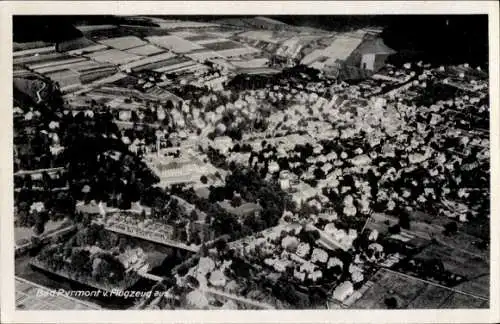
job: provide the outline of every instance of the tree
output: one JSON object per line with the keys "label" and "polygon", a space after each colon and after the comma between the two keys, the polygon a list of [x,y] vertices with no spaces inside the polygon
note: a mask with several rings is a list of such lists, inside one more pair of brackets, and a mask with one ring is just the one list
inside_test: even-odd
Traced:
{"label": "tree", "polygon": [[204,184],[207,184],[208,180],[209,179],[205,176],[207,175],[203,175],[200,177],[200,181]]}
{"label": "tree", "polygon": [[384,302],[388,309],[396,309],[398,307],[398,303],[396,298],[394,297],[389,297],[384,300]]}
{"label": "tree", "polygon": [[408,212],[404,211],[403,210],[400,214],[399,224],[401,227],[402,228],[408,230],[410,229],[410,218]]}
{"label": "tree", "polygon": [[401,232],[401,228],[400,225],[396,224],[397,225],[394,225],[390,227],[389,228],[389,233],[392,234],[399,234]]}
{"label": "tree", "polygon": [[242,202],[242,201],[241,197],[237,196],[236,196],[232,198],[231,202],[231,206],[235,208],[236,208],[240,206],[241,206]]}
{"label": "tree", "polygon": [[458,226],[456,222],[452,221],[453,222],[450,222],[445,225],[444,234],[446,235],[455,234],[458,230]]}

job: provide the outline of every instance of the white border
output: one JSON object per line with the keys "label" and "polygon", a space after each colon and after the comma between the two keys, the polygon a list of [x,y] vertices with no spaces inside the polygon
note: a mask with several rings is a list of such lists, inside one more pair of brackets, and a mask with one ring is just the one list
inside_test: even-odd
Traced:
{"label": "white border", "polygon": [[[95,323],[173,322],[192,323],[349,323],[359,322],[370,323],[475,323],[500,322],[498,276],[500,272],[498,259],[500,242],[498,236],[500,229],[498,222],[500,210],[498,204],[500,187],[498,169],[500,163],[499,130],[500,126],[499,95],[499,9],[497,1],[331,1],[246,1],[242,2],[218,1],[171,1],[165,2],[143,1],[52,1],[0,2],[0,33],[2,42],[0,61],[0,97],[4,103],[0,110],[0,118],[3,124],[0,128],[0,144],[2,148],[0,171],[0,186],[1,264],[0,287],[1,323],[53,322],[80,323],[86,322]],[[13,271],[14,267],[13,248],[12,208],[13,204],[12,181],[12,15],[17,14],[35,15],[46,14],[76,15],[87,14],[113,14],[130,15],[163,14],[167,15],[182,14],[222,15],[227,14],[261,15],[282,14],[320,14],[324,15],[355,14],[489,14],[489,22],[491,125],[491,194],[492,208],[491,233],[497,234],[491,236],[491,282],[489,310],[403,310],[387,311],[383,310],[291,311],[102,311],[15,311]]]}

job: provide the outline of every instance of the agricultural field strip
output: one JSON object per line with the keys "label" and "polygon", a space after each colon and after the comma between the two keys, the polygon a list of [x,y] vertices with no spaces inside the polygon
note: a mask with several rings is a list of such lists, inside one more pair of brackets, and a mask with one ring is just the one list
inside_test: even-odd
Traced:
{"label": "agricultural field strip", "polygon": [[148,43],[135,36],[122,36],[124,37],[119,37],[102,40],[98,41],[101,43],[107,46],[109,46],[120,50],[124,50],[144,45]]}
{"label": "agricultural field strip", "polygon": [[196,65],[197,63],[193,61],[185,61],[187,62],[182,62],[172,65],[165,66],[154,70],[156,72],[167,72],[171,70],[176,70],[176,69],[188,66]]}
{"label": "agricultural field strip", "polygon": [[170,52],[166,52],[168,53],[164,53],[140,59],[139,60],[128,63],[121,66],[120,67],[121,70],[131,69],[132,68],[137,67],[148,64],[157,62],[175,57],[176,55]]}
{"label": "agricultural field strip", "polygon": [[225,61],[225,57],[216,52],[211,50],[209,50],[205,51],[196,53],[189,53],[185,55],[195,60],[198,60],[203,61],[208,59],[217,58],[224,59]]}
{"label": "agricultural field strip", "polygon": [[30,49],[26,50],[16,51],[13,52],[13,56],[14,58],[19,57],[31,55],[40,54],[44,53],[55,52],[55,46],[50,46],[46,47]]}
{"label": "agricultural field strip", "polygon": [[173,35],[169,35],[167,36],[155,36],[147,37],[148,41],[158,46],[169,49],[175,52],[186,53],[198,49],[203,49],[203,47],[195,43]]}
{"label": "agricultural field strip", "polygon": [[136,47],[125,50],[126,52],[137,55],[146,56],[147,56],[159,53],[164,51],[164,49],[162,49],[152,44],[148,44]]}
{"label": "agricultural field strip", "polygon": [[70,55],[82,53],[92,52],[108,49],[108,47],[102,44],[95,44],[97,45],[93,45],[86,47],[73,50],[71,50],[67,52],[66,53]]}
{"label": "agricultural field strip", "polygon": [[27,66],[31,69],[36,70],[48,67],[62,65],[68,64],[81,62],[84,61],[88,61],[88,59],[83,57],[76,57],[74,58],[65,58],[60,60],[43,63],[40,63],[30,64]]}
{"label": "agricultural field strip", "polygon": [[255,53],[260,52],[260,50],[250,47],[246,47],[242,48],[238,48],[216,51],[218,52],[216,53],[224,57],[240,56],[248,54],[252,54]]}
{"label": "agricultural field strip", "polygon": [[195,40],[191,41],[199,45],[209,44],[216,43],[231,42],[231,40],[226,38],[207,38],[209,39]]}
{"label": "agricultural field strip", "polygon": [[176,73],[184,71],[192,71],[195,69],[208,69],[205,65],[198,63],[197,64],[183,67],[178,68],[174,70],[170,70],[169,73]]}
{"label": "agricultural field strip", "polygon": [[55,60],[67,58],[70,58],[70,56],[53,52],[55,53],[49,53],[36,56],[26,56],[22,57],[14,58],[13,63],[14,65],[23,64],[35,64],[38,62],[42,62],[47,61],[51,62]]}
{"label": "agricultural field strip", "polygon": [[102,63],[98,63],[90,60],[84,60],[86,61],[73,62],[50,66],[42,68],[36,69],[35,68],[36,72],[41,73],[45,73],[58,70],[59,69],[69,69],[79,71],[84,69],[87,67],[96,67],[102,65]]}
{"label": "agricultural field strip", "polygon": [[122,51],[114,49],[107,50],[96,52],[89,54],[85,54],[85,56],[90,58],[98,62],[107,62],[118,65],[127,63],[132,61],[141,59],[143,57],[136,55],[132,54]]}
{"label": "agricultural field strip", "polygon": [[469,293],[462,291],[436,283],[423,279],[419,278],[406,274],[386,268],[383,268],[385,271],[405,277],[412,280],[416,280],[427,284],[430,285],[445,289],[460,294],[485,301],[488,301],[489,299],[483,296],[480,296]]}

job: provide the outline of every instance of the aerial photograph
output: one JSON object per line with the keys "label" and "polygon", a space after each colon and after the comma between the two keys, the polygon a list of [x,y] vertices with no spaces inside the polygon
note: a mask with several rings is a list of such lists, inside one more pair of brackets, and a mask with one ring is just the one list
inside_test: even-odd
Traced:
{"label": "aerial photograph", "polygon": [[260,16],[122,15],[13,15],[13,29],[13,173],[14,277],[16,310],[205,310],[490,309],[490,123],[488,15],[264,15]]}

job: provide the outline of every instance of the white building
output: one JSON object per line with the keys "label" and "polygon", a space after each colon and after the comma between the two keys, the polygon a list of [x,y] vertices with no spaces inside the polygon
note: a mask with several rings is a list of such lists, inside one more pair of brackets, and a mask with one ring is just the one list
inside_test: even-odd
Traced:
{"label": "white building", "polygon": [[338,286],[336,288],[333,293],[333,298],[341,302],[345,301],[348,297],[354,293],[354,289],[352,284],[350,281],[346,281],[344,282]]}

